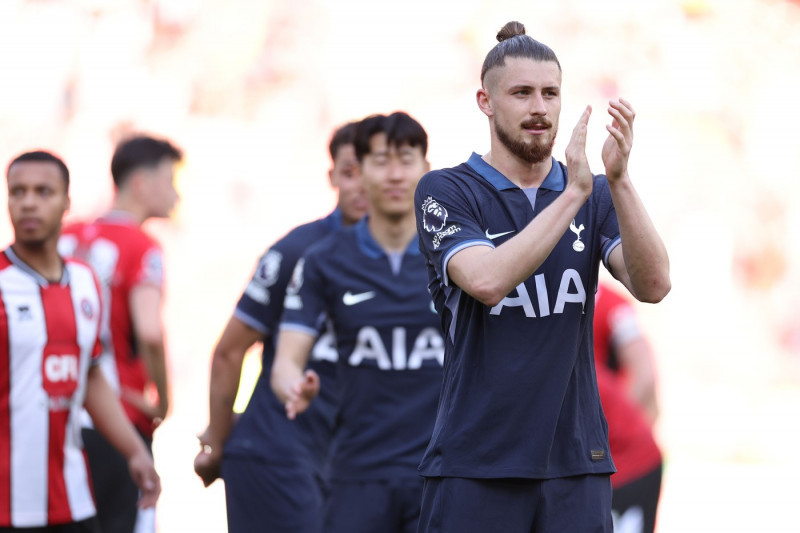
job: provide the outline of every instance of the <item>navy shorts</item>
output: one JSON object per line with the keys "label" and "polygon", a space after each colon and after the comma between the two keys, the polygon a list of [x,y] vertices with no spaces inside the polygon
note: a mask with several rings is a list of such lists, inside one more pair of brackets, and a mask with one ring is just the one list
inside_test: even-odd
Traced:
{"label": "navy shorts", "polygon": [[250,533],[262,531],[273,533],[321,533],[323,501],[319,483],[311,470],[270,464],[258,458],[234,456],[224,456],[222,464],[222,475],[225,485],[228,533]]}
{"label": "navy shorts", "polygon": [[[102,533],[133,533],[137,520],[140,490],[131,477],[127,459],[115,448],[95,428],[82,428],[82,436],[85,450],[88,458],[97,513],[97,520]],[[140,434],[148,447],[152,451],[152,439]]]}
{"label": "navy shorts", "polygon": [[518,533],[559,533],[570,532],[593,533],[609,533],[613,531],[611,509],[612,494],[609,475],[587,475],[544,480],[508,479],[426,478],[423,493],[419,533],[484,533],[489,532]]}
{"label": "navy shorts", "polygon": [[336,482],[331,484],[331,490],[326,506],[324,532],[329,533],[416,533],[418,524],[423,484],[423,477],[393,480],[353,482]]}

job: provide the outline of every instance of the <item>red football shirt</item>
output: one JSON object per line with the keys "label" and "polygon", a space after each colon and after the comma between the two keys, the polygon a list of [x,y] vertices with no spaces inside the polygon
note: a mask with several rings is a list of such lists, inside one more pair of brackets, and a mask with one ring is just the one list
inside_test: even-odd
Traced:
{"label": "red football shirt", "polygon": [[[115,390],[126,388],[144,394],[150,388],[150,379],[146,366],[137,349],[131,321],[130,304],[130,295],[133,288],[140,284],[151,284],[161,289],[164,283],[162,251],[160,245],[142,230],[129,214],[121,212],[113,212],[89,224],[74,224],[64,229],[59,244],[59,250],[63,255],[81,258],[90,264],[100,279],[106,311],[104,315],[101,337],[103,344],[103,353],[101,365],[107,378]],[[152,437],[153,427],[152,420],[137,409],[123,401],[123,406],[129,418],[144,435]]]}

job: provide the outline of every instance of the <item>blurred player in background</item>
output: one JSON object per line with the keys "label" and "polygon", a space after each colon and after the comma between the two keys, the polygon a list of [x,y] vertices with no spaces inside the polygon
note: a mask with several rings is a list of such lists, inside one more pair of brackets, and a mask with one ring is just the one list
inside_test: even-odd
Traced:
{"label": "blurred player in background", "polygon": [[650,423],[654,423],[658,415],[656,362],[649,343],[643,334],[633,306],[629,300],[615,289],[609,282],[600,281],[595,297],[594,336],[594,347],[596,364],[605,366],[620,377],[631,398],[643,411],[645,416]]}
{"label": "blurred player in background", "polygon": [[[294,267],[306,248],[334,231],[353,224],[362,218],[366,210],[366,202],[360,180],[354,145],[355,124],[350,123],[334,131],[329,145],[332,167],[329,173],[330,183],[338,192],[337,208],[325,218],[297,227],[269,248],[261,258],[254,274],[239,301],[213,353],[209,393],[209,426],[201,436],[202,449],[195,459],[195,470],[207,486],[221,475],[225,481],[228,532],[247,533],[258,531],[301,533],[320,531],[328,452],[336,419],[336,405],[333,383],[336,355],[330,334],[323,334],[316,341],[309,367],[314,369],[323,380],[326,390],[318,402],[294,425],[286,419],[284,406],[275,396],[268,385],[278,323],[283,309],[284,295]],[[245,411],[237,421],[233,412],[244,357],[249,348],[258,341],[263,343],[262,370]]]}
{"label": "blurred player in background", "polygon": [[147,447],[125,416],[118,399],[102,374],[97,359],[101,352],[101,312],[103,305],[97,279],[88,266],[60,256],[57,247],[62,218],[69,205],[69,172],[63,161],[50,153],[38,151],[22,154],[12,161],[7,170],[9,212],[16,241],[0,255],[0,533],[10,531],[77,533],[99,533],[87,466],[81,443],[81,407],[85,407],[95,422],[95,427],[122,458],[126,475],[142,491],[138,504],[147,508],[155,504],[160,492],[160,483]]}
{"label": "blurred player in background", "polygon": [[611,478],[615,532],[620,533],[650,533],[654,532],[662,479],[663,457],[653,433],[653,427],[658,412],[655,359],[649,343],[643,334],[630,301],[606,282],[600,282],[595,298],[594,333],[595,362],[600,396],[609,429],[609,445],[617,471]]}
{"label": "blurred player in background", "polygon": [[416,469],[431,432],[442,375],[443,341],[429,291],[424,257],[420,253],[415,229],[413,195],[417,182],[430,167],[426,159],[427,136],[421,125],[407,114],[398,111],[389,116],[375,115],[360,121],[356,134],[356,151],[369,204],[368,217],[349,229],[335,233],[308,250],[297,266],[286,299],[272,375],[272,389],[286,405],[286,416],[300,421],[321,390],[319,377],[311,370],[304,370],[313,346],[318,316],[325,315],[332,325],[339,355],[337,383],[339,388],[340,414],[331,460],[331,488],[325,511],[324,533],[414,533],[417,529],[422,482]]}
{"label": "blurred player in background", "polygon": [[[182,158],[181,151],[168,141],[148,136],[136,136],[123,141],[116,146],[111,163],[111,170],[116,192],[112,210],[92,223],[78,223],[65,228],[59,243],[61,254],[86,259],[100,278],[104,304],[101,334],[103,349],[100,364],[111,386],[120,397],[128,417],[151,448],[154,430],[168,413],[169,395],[161,312],[164,278],[162,250],[158,243],[140,228],[148,218],[168,218],[178,198],[174,183],[174,167]],[[153,530],[155,525],[152,513],[139,514],[137,509],[138,489],[128,474],[125,461],[91,425],[83,431],[97,504],[99,522],[104,533],[132,533],[139,519],[138,531]]]}

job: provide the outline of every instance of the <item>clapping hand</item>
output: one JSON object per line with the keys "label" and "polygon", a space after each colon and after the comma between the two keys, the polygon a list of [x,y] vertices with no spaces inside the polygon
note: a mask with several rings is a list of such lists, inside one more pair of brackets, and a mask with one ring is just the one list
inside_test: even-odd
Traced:
{"label": "clapping hand", "polygon": [[633,141],[633,123],[635,116],[635,112],[629,102],[621,98],[619,100],[609,102],[608,112],[612,117],[612,124],[605,126],[609,133],[602,150],[602,158],[609,181],[615,181],[627,175],[627,165]]}

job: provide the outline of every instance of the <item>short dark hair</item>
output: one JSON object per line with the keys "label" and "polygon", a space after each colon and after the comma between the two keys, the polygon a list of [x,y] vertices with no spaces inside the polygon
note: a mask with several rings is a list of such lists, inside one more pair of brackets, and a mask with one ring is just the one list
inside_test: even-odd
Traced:
{"label": "short dark hair", "polygon": [[369,116],[357,124],[355,139],[355,146],[356,156],[359,162],[371,151],[370,140],[376,134],[383,133],[387,134],[387,144],[397,147],[407,144],[412,147],[420,147],[423,157],[427,152],[427,134],[421,124],[405,112],[397,111],[388,116],[378,114]]}
{"label": "short dark hair", "polygon": [[332,161],[334,160],[339,149],[343,146],[354,144],[357,122],[350,122],[338,127],[333,133],[329,145],[329,149]]}
{"label": "short dark hair", "polygon": [[7,166],[6,175],[7,179],[13,165],[17,163],[26,162],[37,162],[54,163],[59,169],[65,184],[65,189],[68,193],[70,180],[69,169],[61,158],[49,152],[41,150],[36,150],[23,153],[14,158]]}
{"label": "short dark hair", "polygon": [[183,156],[181,151],[168,141],[144,135],[140,135],[123,140],[115,149],[111,163],[111,173],[115,184],[118,188],[124,185],[131,173],[140,168],[158,166],[166,157],[176,162],[181,161]]}
{"label": "short dark hair", "polygon": [[497,34],[498,44],[493,47],[487,55],[484,61],[481,72],[481,82],[483,83],[486,73],[493,68],[505,66],[505,57],[520,57],[532,59],[538,61],[551,61],[557,63],[560,72],[561,66],[556,56],[551,48],[527,35],[524,25],[514,20],[505,24]]}

